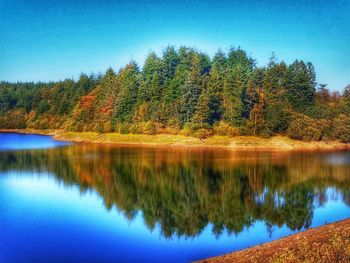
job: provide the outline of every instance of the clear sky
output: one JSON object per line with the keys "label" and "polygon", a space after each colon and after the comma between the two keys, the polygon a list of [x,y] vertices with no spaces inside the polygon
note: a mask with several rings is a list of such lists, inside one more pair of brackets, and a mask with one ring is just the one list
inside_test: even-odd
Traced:
{"label": "clear sky", "polygon": [[195,47],[212,56],[218,48],[226,49],[232,46],[240,46],[256,59],[259,65],[265,65],[274,50],[278,58],[290,63],[297,58],[313,62],[316,68],[318,82],[328,83],[331,90],[342,90],[350,81],[350,0],[328,0],[242,1],[217,0],[213,1],[164,1],[144,1],[51,0],[0,0],[0,80],[15,81],[41,81],[58,80],[72,77],[77,78],[80,73],[103,72],[110,66],[117,70],[132,58],[142,65],[147,54],[152,50],[159,54],[163,48],[170,44],[176,46],[185,45]]}

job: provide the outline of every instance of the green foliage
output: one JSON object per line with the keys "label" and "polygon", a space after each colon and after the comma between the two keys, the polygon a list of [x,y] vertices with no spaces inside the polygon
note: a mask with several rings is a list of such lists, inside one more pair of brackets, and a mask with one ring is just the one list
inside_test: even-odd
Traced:
{"label": "green foliage", "polygon": [[214,132],[216,135],[227,136],[233,137],[239,135],[239,129],[235,127],[233,127],[226,123],[222,121],[215,123],[213,127]]}
{"label": "green foliage", "polygon": [[293,109],[299,112],[305,113],[308,107],[312,106],[315,96],[315,75],[313,66],[310,62],[306,64],[302,61],[297,60],[288,67],[285,78],[284,84],[286,88],[286,96]]}
{"label": "green foliage", "polygon": [[291,118],[290,113],[288,109],[284,103],[280,102],[276,102],[268,105],[266,109],[266,113],[265,118],[266,118],[267,128],[273,132],[274,133],[284,133],[288,128],[289,123]]}
{"label": "green foliage", "polygon": [[207,124],[193,123],[186,123],[180,133],[187,136],[193,136],[202,139],[204,139],[212,135],[213,133],[213,131],[211,127]]}
{"label": "green foliage", "polygon": [[120,133],[121,134],[129,134],[130,132],[130,124],[128,123],[121,123],[116,127],[116,131]]}
{"label": "green foliage", "polygon": [[[276,59],[273,54],[266,67],[257,67],[253,58],[240,48],[231,48],[225,53],[219,50],[212,59],[204,53],[193,48],[181,47],[177,49],[169,45],[160,56],[152,52],[148,55],[142,68],[132,61],[116,73],[111,67],[103,76],[81,74],[77,81],[69,79],[62,81],[46,83],[16,83],[0,82],[0,126],[10,128],[25,127],[54,129],[58,128],[75,131],[88,131],[156,134],[161,133],[177,134],[182,128],[181,133],[195,136],[197,129],[192,127],[198,125],[204,128],[196,136],[203,138],[212,133],[222,135],[233,136],[237,134],[246,135],[268,136],[287,133],[293,138],[307,140],[337,139],[346,142],[349,129],[346,118],[350,113],[350,85],[346,87],[343,93],[331,92],[327,89],[325,84],[317,84],[315,70],[312,64],[297,60],[289,65]],[[11,120],[12,112],[17,112],[16,118]]]}
{"label": "green foliage", "polygon": [[0,128],[5,129],[22,129],[26,127],[26,116],[24,111],[22,110],[13,110],[15,111],[11,111],[10,114],[2,116],[0,116]]}
{"label": "green foliage", "polygon": [[290,124],[288,130],[288,134],[291,138],[296,139],[298,139],[308,141],[314,140],[318,141],[322,138],[322,134],[318,126],[316,121],[307,116],[302,114],[299,114],[295,116],[294,115],[293,119]]}
{"label": "green foliage", "polygon": [[143,132],[144,134],[153,135],[156,133],[156,127],[154,122],[150,121],[146,122],[143,128]]}
{"label": "green foliage", "polygon": [[198,138],[202,140],[203,140],[211,136],[213,133],[211,129],[200,128],[200,129],[195,130],[195,133],[194,131],[193,136]]}
{"label": "green foliage", "polygon": [[119,90],[116,97],[115,106],[115,118],[117,122],[121,122],[130,121],[132,117],[133,110],[136,102],[138,90],[140,83],[140,78],[139,71],[137,65],[133,62],[131,62],[121,70],[118,76],[120,85]]}
{"label": "green foliage", "polygon": [[350,116],[346,115],[340,115],[340,116],[333,120],[333,130],[334,128],[333,134],[334,138],[346,143],[349,143],[350,141]]}

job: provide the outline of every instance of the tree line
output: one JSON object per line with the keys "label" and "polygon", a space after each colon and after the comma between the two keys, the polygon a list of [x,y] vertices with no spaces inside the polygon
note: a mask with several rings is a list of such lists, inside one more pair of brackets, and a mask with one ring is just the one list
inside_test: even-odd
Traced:
{"label": "tree line", "polygon": [[350,84],[341,92],[330,92],[326,85],[317,83],[313,63],[296,60],[289,65],[272,56],[268,64],[262,67],[257,66],[255,60],[240,48],[231,48],[226,52],[220,50],[211,58],[206,54],[193,48],[181,47],[177,49],[169,45],[160,56],[153,52],[148,55],[141,69],[133,60],[117,72],[110,68],[102,75],[90,75],[82,74],[78,80],[67,79],[63,81],[44,83],[0,83],[0,128],[11,128],[62,129],[72,131],[88,131],[153,134],[159,133],[182,134],[205,138],[212,135],[224,135],[228,136],[245,135],[271,136],[277,134],[287,134],[292,138],[306,140],[338,140],[350,143]]}

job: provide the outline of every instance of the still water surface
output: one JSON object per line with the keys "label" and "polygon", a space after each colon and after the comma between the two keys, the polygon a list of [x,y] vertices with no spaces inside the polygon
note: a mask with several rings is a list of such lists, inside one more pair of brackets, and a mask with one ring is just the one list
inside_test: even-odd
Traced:
{"label": "still water surface", "polygon": [[92,144],[68,144],[54,141],[50,137],[33,135],[0,134],[0,262],[188,262],[237,250],[285,236],[312,227],[350,217],[350,152],[306,153],[246,152],[211,149],[175,149],[140,147],[101,146]]}

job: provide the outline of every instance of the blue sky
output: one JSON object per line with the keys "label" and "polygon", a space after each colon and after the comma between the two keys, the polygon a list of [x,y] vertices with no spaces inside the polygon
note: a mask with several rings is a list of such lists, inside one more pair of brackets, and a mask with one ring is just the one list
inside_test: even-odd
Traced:
{"label": "blue sky", "polygon": [[350,0],[318,1],[299,0],[289,1],[224,1],[220,0],[210,1],[143,1],[51,0],[0,0],[0,80],[15,81],[41,81],[58,80],[72,77],[77,78],[80,73],[103,72],[110,66],[117,70],[133,58],[141,65],[147,54],[152,50],[160,54],[162,49],[170,44],[177,47],[184,45],[196,47],[212,56],[218,48],[226,49],[232,46],[240,46],[257,59],[258,65],[265,65],[274,50],[278,58],[290,63],[297,58],[313,62],[316,68],[318,82],[327,83],[332,90],[340,90],[350,83]]}

